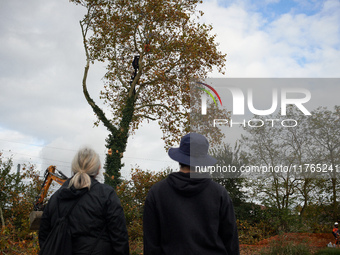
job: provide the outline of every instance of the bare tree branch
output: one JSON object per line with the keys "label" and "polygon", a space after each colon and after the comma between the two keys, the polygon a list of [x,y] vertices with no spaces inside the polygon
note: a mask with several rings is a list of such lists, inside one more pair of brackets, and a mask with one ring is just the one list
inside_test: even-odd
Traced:
{"label": "bare tree branch", "polygon": [[104,112],[98,107],[90,96],[87,89],[87,82],[86,84],[89,69],[90,65],[90,58],[87,45],[86,42],[86,36],[87,26],[85,30],[84,29],[82,22],[80,22],[81,30],[82,30],[83,42],[85,50],[86,58],[86,65],[84,71],[82,83],[83,91],[85,97],[87,101],[92,108],[94,112],[103,123],[109,131],[116,131],[116,129],[106,117]]}

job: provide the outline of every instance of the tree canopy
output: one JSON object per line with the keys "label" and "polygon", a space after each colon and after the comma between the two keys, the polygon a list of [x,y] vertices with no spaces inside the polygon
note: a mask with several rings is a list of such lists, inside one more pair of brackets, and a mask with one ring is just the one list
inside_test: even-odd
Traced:
{"label": "tree canopy", "polygon": [[[86,7],[88,11],[81,23],[89,61],[104,61],[107,65],[107,72],[104,78],[105,84],[100,95],[112,113],[109,123],[103,123],[111,128],[111,124],[118,125],[121,121],[127,98],[133,96],[134,110],[131,126],[132,130],[136,129],[144,119],[158,120],[164,134],[164,140],[170,145],[182,135],[184,130],[188,131],[189,93],[189,82],[194,78],[203,78],[216,66],[221,72],[225,64],[225,55],[218,51],[215,36],[211,34],[212,27],[208,25],[197,22],[197,18],[204,13],[196,12],[196,6],[200,1],[157,0],[137,1],[104,1],[85,0],[81,1],[73,1]],[[135,78],[131,81],[132,68],[131,63],[135,56],[139,56],[138,63],[138,71]]]}

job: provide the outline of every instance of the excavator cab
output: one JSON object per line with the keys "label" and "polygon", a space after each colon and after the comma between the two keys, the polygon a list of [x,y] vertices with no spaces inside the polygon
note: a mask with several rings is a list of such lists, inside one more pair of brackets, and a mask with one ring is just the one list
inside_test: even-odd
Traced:
{"label": "excavator cab", "polygon": [[30,214],[30,230],[38,230],[40,226],[40,221],[43,213],[44,207],[45,206],[44,201],[47,195],[49,189],[53,181],[54,181],[61,185],[69,178],[66,176],[60,171],[56,169],[56,166],[50,165],[46,170],[44,174],[44,180],[41,188],[40,193],[36,198],[35,202],[33,204],[33,210]]}

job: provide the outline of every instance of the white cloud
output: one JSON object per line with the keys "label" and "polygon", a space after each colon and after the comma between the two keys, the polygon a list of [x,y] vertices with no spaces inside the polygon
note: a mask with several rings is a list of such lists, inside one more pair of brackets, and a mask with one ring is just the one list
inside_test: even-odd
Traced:
{"label": "white cloud", "polygon": [[[12,159],[15,170],[18,164],[22,165],[29,163],[40,164],[41,162],[40,157],[39,159],[39,154],[42,148],[42,141],[14,130],[7,130],[0,127],[0,152],[3,157]],[[37,145],[32,147],[32,144]]]}
{"label": "white cloud", "polygon": [[244,7],[244,2],[238,2],[225,7],[218,5],[216,1],[206,1],[201,8],[205,12],[204,21],[212,24],[214,28],[213,32],[217,34],[217,40],[220,44],[220,49],[227,54],[227,68],[226,77],[339,77],[337,69],[340,64],[340,32],[340,3],[336,1],[326,1],[323,7],[315,14],[309,16],[305,14],[295,14],[293,11],[282,15],[269,22],[260,11],[248,10]]}

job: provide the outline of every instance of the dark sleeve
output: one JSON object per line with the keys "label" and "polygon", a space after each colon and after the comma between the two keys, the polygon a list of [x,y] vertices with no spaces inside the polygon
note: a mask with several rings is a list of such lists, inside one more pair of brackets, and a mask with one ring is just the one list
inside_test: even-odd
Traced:
{"label": "dark sleeve", "polygon": [[112,243],[113,254],[122,255],[129,255],[129,247],[128,236],[125,219],[124,213],[119,199],[114,190],[110,195],[107,204],[107,209],[106,220],[108,232]]}
{"label": "dark sleeve", "polygon": [[51,219],[49,213],[50,202],[45,206],[44,211],[41,220],[40,224],[38,238],[39,236],[39,244],[40,248],[42,247],[49,234],[52,229],[51,224]]}
{"label": "dark sleeve", "polygon": [[221,201],[220,217],[221,217],[219,229],[219,235],[221,238],[225,246],[228,253],[228,254],[233,255],[238,255],[240,254],[239,247],[239,242],[236,221],[233,205],[231,200],[226,190],[224,189],[222,194]]}
{"label": "dark sleeve", "polygon": [[151,189],[148,194],[145,203],[143,218],[143,231],[144,251],[144,255],[157,255],[162,254],[161,249],[161,234],[160,229],[159,218],[157,214],[155,201],[154,200],[153,193],[152,189]]}

